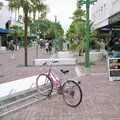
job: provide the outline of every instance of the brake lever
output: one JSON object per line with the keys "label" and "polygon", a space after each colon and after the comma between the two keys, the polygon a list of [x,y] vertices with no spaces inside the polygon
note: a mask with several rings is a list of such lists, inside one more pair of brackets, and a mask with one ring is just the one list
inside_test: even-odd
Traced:
{"label": "brake lever", "polygon": [[56,61],[52,61],[52,63],[56,63],[60,61],[54,60]]}
{"label": "brake lever", "polygon": [[42,64],[43,66],[47,65],[47,62],[45,62]]}

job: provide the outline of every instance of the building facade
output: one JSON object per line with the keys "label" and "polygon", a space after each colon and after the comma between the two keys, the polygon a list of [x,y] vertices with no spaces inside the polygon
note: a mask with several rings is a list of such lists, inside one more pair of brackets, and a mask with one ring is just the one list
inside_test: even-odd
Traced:
{"label": "building facade", "polygon": [[120,0],[97,0],[97,2],[95,2],[92,6],[91,4],[90,14],[90,18],[93,24],[92,29],[97,30],[101,35],[101,32],[104,37],[103,33],[104,34],[109,37],[117,35],[120,36],[119,31],[120,33],[120,6],[119,8],[120,4]]}
{"label": "building facade", "polygon": [[8,1],[3,0],[2,3],[3,1],[3,5],[0,10],[0,47],[3,46],[5,46],[6,43],[2,41],[6,41],[7,37],[7,35],[10,29],[9,30],[10,26],[15,25],[17,25],[23,27],[23,22],[22,22],[18,20],[18,16],[17,11],[13,12],[15,11],[10,11],[8,4]]}
{"label": "building facade", "polygon": [[[6,23],[10,21],[11,23],[9,24],[14,25],[23,26],[23,24],[22,22],[24,21],[21,22],[17,20],[19,19],[17,11],[10,11],[9,6],[8,8],[8,3],[7,2],[3,4],[5,5],[1,7],[3,8],[0,10],[0,28],[4,28],[5,30],[6,26]],[[22,23],[22,24],[21,24],[21,23]]]}

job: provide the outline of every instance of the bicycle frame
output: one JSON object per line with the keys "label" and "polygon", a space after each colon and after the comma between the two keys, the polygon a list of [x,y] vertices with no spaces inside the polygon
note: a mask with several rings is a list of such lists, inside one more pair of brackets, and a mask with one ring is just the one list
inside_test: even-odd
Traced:
{"label": "bicycle frame", "polygon": [[[46,73],[50,78],[52,82],[53,86],[58,92],[59,93],[61,94],[62,89],[62,85],[61,81],[62,79],[57,76],[53,71],[52,67],[52,63],[55,63],[59,61],[51,61],[51,63],[47,73]],[[42,64],[45,65],[48,63],[46,62],[44,63]],[[80,84],[80,81],[76,82],[79,84]]]}
{"label": "bicycle frame", "polygon": [[[67,104],[72,107],[76,107],[81,103],[82,99],[82,91],[79,85],[79,82],[76,82],[72,80],[68,80],[66,81],[62,84],[61,80],[63,80],[61,77],[60,80],[58,76],[57,78],[57,75],[53,72],[52,67],[52,63],[54,63],[54,60],[50,65],[50,66],[47,72],[42,73],[37,77],[36,82],[37,87],[38,91],[41,95],[50,96],[53,90],[56,90],[58,94],[63,96],[63,98],[66,103]],[[40,86],[38,81],[41,79],[39,79],[42,74],[45,78],[45,82],[42,86],[40,83]],[[69,71],[70,70],[66,70],[60,69],[60,71],[64,74],[68,73]],[[47,62],[43,64],[44,65],[48,64],[47,63]],[[78,94],[75,94],[76,93]]]}
{"label": "bicycle frame", "polygon": [[[53,71],[52,67],[52,63],[55,63],[59,61],[51,61],[51,62],[48,72],[46,73],[50,78],[52,82],[53,86],[53,88],[55,88],[57,90],[58,94],[62,94],[62,85],[60,81],[63,80],[57,76]],[[44,63],[44,65],[48,64],[46,63],[48,62]]]}
{"label": "bicycle frame", "polygon": [[[49,68],[48,72],[46,73],[51,79],[53,84],[53,88],[54,86],[57,90],[61,85],[60,80],[57,75],[53,72],[52,66],[52,62],[53,63],[58,61],[52,61]],[[47,64],[46,62],[45,65]]]}

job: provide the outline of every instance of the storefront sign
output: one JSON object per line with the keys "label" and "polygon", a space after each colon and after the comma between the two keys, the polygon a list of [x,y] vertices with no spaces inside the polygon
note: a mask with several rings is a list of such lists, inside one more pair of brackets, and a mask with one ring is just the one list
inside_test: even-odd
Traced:
{"label": "storefront sign", "polygon": [[110,71],[110,77],[120,77],[120,58],[112,58],[110,59],[109,60],[109,66],[110,68],[109,67]]}

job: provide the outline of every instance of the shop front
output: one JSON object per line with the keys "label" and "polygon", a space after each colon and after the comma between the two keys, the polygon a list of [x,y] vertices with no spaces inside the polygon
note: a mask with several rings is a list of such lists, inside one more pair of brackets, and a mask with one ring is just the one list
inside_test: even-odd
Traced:
{"label": "shop front", "polygon": [[8,35],[9,30],[7,29],[0,28],[0,49],[1,47],[6,45],[7,33]]}
{"label": "shop front", "polygon": [[111,40],[112,38],[111,42],[112,40],[111,51],[112,52],[111,56],[108,56],[108,68],[109,80],[113,81],[114,80],[120,80],[120,12],[119,12],[115,14],[114,15],[109,17],[109,24],[111,27],[110,31],[108,32],[111,32]]}

